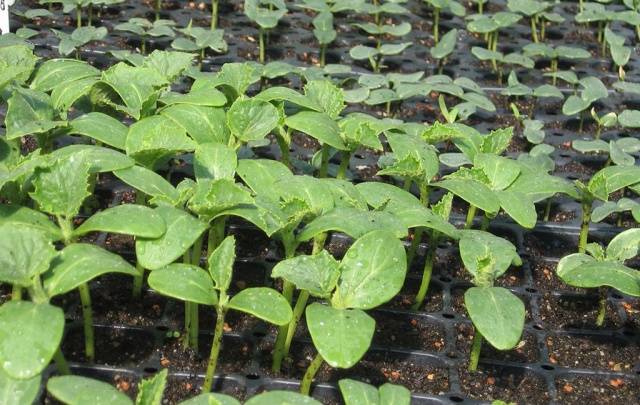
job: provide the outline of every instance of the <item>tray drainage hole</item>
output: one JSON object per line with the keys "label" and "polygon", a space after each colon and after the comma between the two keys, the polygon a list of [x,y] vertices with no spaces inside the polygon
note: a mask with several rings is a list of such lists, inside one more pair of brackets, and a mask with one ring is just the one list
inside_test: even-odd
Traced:
{"label": "tray drainage hole", "polygon": [[441,276],[443,277],[440,277],[440,281],[447,283],[451,282],[453,280],[450,278],[445,276]]}
{"label": "tray drainage hole", "polygon": [[527,288],[524,290],[530,293],[536,293],[537,291],[537,289],[533,288]]}
{"label": "tray drainage hole", "polygon": [[545,329],[541,326],[542,325],[537,324],[533,325],[533,328],[537,330],[541,330]]}
{"label": "tray drainage hole", "polygon": [[169,331],[169,328],[167,326],[161,325],[160,326],[156,326],[156,330],[160,332],[165,332]]}
{"label": "tray drainage hole", "polygon": [[631,337],[635,336],[635,333],[631,330],[626,329],[621,333],[626,336]]}
{"label": "tray drainage hole", "polygon": [[254,337],[261,338],[267,335],[266,334],[264,331],[254,331],[253,334]]}
{"label": "tray drainage hole", "polygon": [[257,380],[261,377],[258,374],[254,373],[249,373],[251,374],[247,374],[245,377],[250,380]]}
{"label": "tray drainage hole", "polygon": [[464,401],[464,399],[458,396],[451,396],[450,395],[449,400],[456,403],[460,403]]}
{"label": "tray drainage hole", "polygon": [[614,293],[611,296],[615,299],[623,299],[623,297],[621,295]]}
{"label": "tray drainage hole", "polygon": [[452,314],[448,313],[443,313],[442,316],[447,319],[453,319],[456,317]]}
{"label": "tray drainage hole", "polygon": [[550,371],[555,369],[556,368],[552,366],[547,364],[545,364],[541,365],[541,367],[542,369]]}
{"label": "tray drainage hole", "polygon": [[158,369],[154,367],[145,367],[144,370],[145,373],[149,373],[152,374],[157,373]]}

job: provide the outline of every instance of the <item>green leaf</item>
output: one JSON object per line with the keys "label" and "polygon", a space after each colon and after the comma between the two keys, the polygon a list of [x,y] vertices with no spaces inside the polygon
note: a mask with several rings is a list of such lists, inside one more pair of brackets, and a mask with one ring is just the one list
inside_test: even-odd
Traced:
{"label": "green leaf", "polygon": [[503,190],[513,183],[520,173],[520,166],[516,161],[503,157],[488,153],[480,153],[475,156],[474,165],[482,169],[482,170],[489,180],[493,190]]}
{"label": "green leaf", "polygon": [[252,204],[254,201],[249,191],[241,185],[227,179],[213,180],[215,181],[203,180],[197,183],[194,194],[190,199],[188,203],[188,208],[204,219],[210,220],[216,217],[222,212],[231,208],[247,204]]}
{"label": "green leaf", "polygon": [[42,230],[28,226],[19,226],[15,223],[5,222],[0,228],[0,281],[6,283],[23,287],[30,287],[32,283],[32,278],[47,271],[52,260],[57,254],[55,249],[48,236]]}
{"label": "green leaf", "polygon": [[7,101],[7,107],[5,119],[6,133],[5,135],[8,140],[14,139],[31,134],[39,134],[47,132],[57,127],[65,125],[65,121],[54,121],[54,111],[50,96],[45,93],[39,91],[17,87]]}
{"label": "green leaf", "polygon": [[[588,188],[591,193],[598,198],[605,202],[610,194],[620,189],[640,182],[640,167],[616,166],[610,166],[602,169],[592,176],[588,184]],[[599,186],[603,184],[604,185],[603,189]]]}
{"label": "green leaf", "polygon": [[108,101],[113,107],[130,115],[136,120],[140,119],[142,113],[153,105],[157,99],[159,90],[168,84],[165,78],[160,75],[155,69],[147,67],[133,67],[121,62],[111,67],[102,73],[101,84],[105,85],[112,89],[117,95],[117,99],[112,99]]}
{"label": "green leaf", "polygon": [[451,192],[466,201],[470,204],[479,208],[488,213],[496,213],[500,208],[500,202],[494,193],[485,185],[475,180],[460,178],[448,178],[433,184],[435,186],[443,188]]}
{"label": "green leaf", "polygon": [[142,380],[139,386],[139,391],[135,403],[137,405],[161,405],[163,394],[167,380],[168,369],[164,369],[152,377]]}
{"label": "green leaf", "polygon": [[[68,158],[55,161],[52,165],[46,168],[38,168],[33,182],[36,189],[28,194],[38,203],[40,210],[53,215],[61,215],[68,218],[74,217],[79,211],[86,197],[90,196],[89,185],[89,168],[85,161],[74,156]],[[68,174],[73,172],[73,177]]]}
{"label": "green leaf", "polygon": [[132,166],[130,168],[114,171],[114,175],[124,182],[147,195],[152,196],[155,202],[162,201],[172,204],[177,203],[180,197],[178,191],[168,182],[164,178],[153,171],[139,166]]}
{"label": "green leaf", "polygon": [[184,104],[208,107],[224,107],[227,103],[227,98],[222,92],[214,88],[208,88],[204,87],[199,89],[193,90],[188,93],[184,93],[170,92],[163,95],[159,100],[159,101],[167,106],[179,104]]}
{"label": "green leaf", "polygon": [[326,113],[332,120],[336,120],[345,107],[344,100],[343,90],[332,83],[328,80],[312,80],[305,84],[304,89],[305,96],[314,104],[320,106],[322,111]]}
{"label": "green leaf", "polygon": [[131,167],[135,164],[134,160],[124,154],[113,149],[94,145],[74,144],[55,150],[49,154],[50,159],[63,160],[81,159],[88,167],[89,174],[93,174],[105,172],[109,172],[126,168]]}
{"label": "green leaf", "polygon": [[378,211],[365,211],[356,208],[342,207],[338,207],[318,217],[306,225],[297,238],[300,241],[307,241],[319,234],[330,231],[338,231],[356,239],[373,230],[386,230],[393,234],[395,237],[400,238],[407,236],[407,229],[397,217],[391,213]]}
{"label": "green leaf", "polygon": [[406,405],[410,405],[411,401],[411,395],[410,391],[406,388],[400,385],[396,385],[388,383],[386,383],[379,387],[380,403],[383,404]]}
{"label": "green leaf", "polygon": [[337,288],[332,300],[332,305],[339,308],[350,308],[369,309],[374,308],[386,302],[395,296],[402,287],[406,273],[406,254],[402,244],[391,232],[380,230],[369,233],[360,238],[350,247],[341,263],[341,277]]}
{"label": "green leaf", "polygon": [[279,118],[279,114],[276,108],[270,103],[264,101],[253,99],[240,98],[232,104],[227,113],[227,124],[233,136],[244,142],[259,140],[267,136],[278,124]]}
{"label": "green leaf", "polygon": [[69,405],[84,405],[88,404],[103,405],[132,405],[132,402],[127,395],[119,391],[114,387],[107,383],[85,377],[69,375],[67,376],[55,376],[50,378],[47,383],[47,389],[52,396],[63,403]]}
{"label": "green leaf", "polygon": [[411,155],[416,157],[422,170],[421,175],[421,182],[429,183],[438,172],[439,168],[439,163],[435,148],[427,143],[418,136],[388,132],[386,135],[388,141],[396,157],[401,159],[407,156]]}
{"label": "green leaf", "polygon": [[319,179],[309,176],[301,175],[283,179],[275,183],[271,193],[279,196],[285,200],[297,199],[305,202],[315,216],[325,214],[334,208],[334,203],[333,198],[326,183]]}
{"label": "green leaf", "polygon": [[191,66],[195,55],[193,54],[181,52],[174,52],[159,50],[154,50],[150,55],[146,56],[143,66],[154,69],[158,73],[169,83],[174,82],[177,78],[181,76],[186,69]]}
{"label": "green leaf", "polygon": [[316,111],[323,111],[323,107],[319,105],[313,100],[306,96],[305,96],[294,90],[286,87],[274,86],[275,87],[270,87],[262,91],[253,98],[255,99],[270,102],[275,100],[278,101],[285,101],[304,108]]}
{"label": "green leaf", "polygon": [[194,172],[197,180],[208,179],[206,180],[226,179],[233,180],[237,166],[237,158],[235,150],[223,144],[217,143],[206,143],[197,146],[194,157]]}
{"label": "green leaf", "polygon": [[[341,379],[339,382],[339,386],[345,405],[380,405],[380,400],[378,390],[375,386],[358,381],[349,379]],[[388,402],[389,404],[393,404],[393,402]]]}
{"label": "green leaf", "polygon": [[328,298],[336,286],[340,275],[339,264],[327,251],[323,250],[315,255],[300,255],[293,258],[280,261],[272,270],[271,277],[276,278],[281,278],[294,284],[298,289],[308,291],[311,295],[322,298]]}
{"label": "green leaf", "polygon": [[81,79],[69,82],[64,82],[54,88],[51,94],[51,101],[53,106],[60,114],[61,118],[66,119],[68,110],[81,98],[90,94],[91,89],[98,81],[98,77],[89,77],[87,78]]}
{"label": "green leaf", "polygon": [[604,85],[601,80],[595,77],[590,76],[584,78],[580,80],[580,85],[584,88],[581,94],[581,98],[586,102],[590,103],[599,99],[608,97],[608,93],[607,89]]}
{"label": "green leaf", "polygon": [[537,221],[537,214],[533,200],[526,194],[509,190],[499,190],[496,194],[500,202],[500,205],[508,215],[524,228],[531,229],[534,227]]}
{"label": "green leaf", "polygon": [[214,283],[214,288],[225,292],[229,287],[232,278],[233,268],[235,257],[236,242],[234,236],[227,236],[213,252],[211,252],[208,258],[208,266],[209,273]]}
{"label": "green leaf", "polygon": [[168,206],[159,206],[155,209],[162,218],[166,225],[166,231],[162,237],[155,239],[150,239],[138,238],[136,241],[136,253],[139,263],[145,268],[151,270],[155,270],[165,266],[171,263],[181,256],[187,249],[193,245],[196,240],[207,228],[207,224],[195,218],[189,214],[179,209]]}
{"label": "green leaf", "polygon": [[258,318],[276,325],[284,325],[290,322],[292,315],[292,311],[290,306],[286,299],[279,293],[271,288],[261,287],[249,288],[243,290],[231,298],[228,305],[229,308],[238,310],[252,315]]}
{"label": "green leaf", "polygon": [[45,92],[49,92],[64,82],[70,82],[91,77],[98,77],[100,74],[100,70],[83,61],[72,59],[52,59],[46,61],[39,66],[29,86],[33,89]]}
{"label": "green leaf", "polygon": [[230,135],[226,123],[226,117],[224,109],[214,107],[202,106],[191,104],[175,104],[161,110],[161,115],[169,118],[186,131],[197,143],[201,144],[213,142],[227,144]]}
{"label": "green leaf", "polygon": [[160,215],[152,209],[145,206],[130,204],[124,204],[105,209],[95,214],[90,217],[75,230],[74,234],[78,236],[90,232],[97,231],[130,235],[147,238],[157,238],[162,236],[165,231],[165,226],[164,221]]}
{"label": "green leaf", "polygon": [[254,396],[245,403],[245,405],[317,405],[321,405],[321,403],[311,397],[294,392],[288,391],[279,391],[275,391],[265,392]]}
{"label": "green leaf", "polygon": [[558,264],[557,271],[558,276],[566,283],[572,286],[584,288],[595,288],[603,286],[608,286],[616,289],[625,294],[636,296],[640,296],[640,272],[625,266],[621,263],[606,261],[597,261],[583,254],[573,254],[562,258]]}
{"label": "green leaf", "polygon": [[[460,256],[467,270],[473,275],[476,282],[484,283],[488,281],[491,282],[506,272],[511,265],[521,265],[521,261],[513,244],[507,240],[484,231],[474,230],[465,230],[462,234],[459,243]],[[488,261],[489,267],[483,262]]]}
{"label": "green leaf", "polygon": [[62,239],[62,231],[54,223],[50,221],[48,216],[40,212],[27,207],[24,207],[16,205],[8,205],[0,204],[0,225],[9,224],[20,227],[25,226],[36,229],[43,232],[51,242],[57,241]]}
{"label": "green leaf", "polygon": [[75,243],[69,245],[62,250],[52,264],[51,272],[47,273],[44,283],[44,287],[50,297],[68,292],[83,284],[88,282],[99,276],[109,273],[117,273],[135,276],[139,274],[131,265],[118,255],[107,251],[104,249],[94,245],[82,243]]}
{"label": "green leaf", "polygon": [[186,134],[185,130],[173,121],[161,115],[156,115],[142,119],[130,126],[126,142],[126,150],[127,154],[133,157],[143,165],[152,168],[161,161],[167,159],[176,154],[187,151],[193,151],[197,145]]}
{"label": "green leaf", "polygon": [[525,307],[521,300],[508,290],[501,287],[472,287],[465,292],[464,297],[465,306],[475,327],[492,346],[499,350],[508,350],[516,346],[520,341],[524,325],[525,313]]}
{"label": "green leaf", "polygon": [[340,150],[346,150],[346,146],[340,134],[340,129],[337,123],[327,114],[311,111],[303,111],[285,118],[285,125],[293,129],[306,134],[316,139],[322,143],[333,147]]}
{"label": "green leaf", "polygon": [[616,235],[610,242],[607,248],[606,253],[607,259],[620,261],[624,261],[632,258],[638,255],[638,252],[640,248],[640,229],[628,229]]}
{"label": "green leaf", "polygon": [[636,110],[623,110],[618,117],[618,120],[621,126],[628,128],[636,128],[640,127],[640,111]]}
{"label": "green leaf", "polygon": [[255,193],[259,195],[268,196],[272,195],[276,183],[287,179],[293,177],[292,173],[285,165],[278,161],[267,159],[243,159],[238,162],[237,173],[247,186]]}
{"label": "green leaf", "polygon": [[70,134],[84,135],[118,149],[124,150],[127,138],[128,128],[118,120],[108,115],[98,112],[91,112],[75,119],[70,122]]}
{"label": "green leaf", "polygon": [[152,271],[148,278],[148,282],[151,288],[164,295],[181,300],[211,306],[216,305],[218,301],[213,282],[208,273],[199,267],[187,264],[178,263],[174,263],[160,269]]}
{"label": "green leaf", "polygon": [[431,56],[436,59],[441,59],[446,57],[452,53],[455,47],[457,39],[458,34],[458,30],[454,28],[443,35],[439,42],[435,46],[430,49]]}
{"label": "green leaf", "polygon": [[42,377],[38,375],[30,379],[19,379],[13,378],[8,375],[0,368],[0,402],[4,404],[33,404],[38,394]]}
{"label": "green leaf", "polygon": [[[241,405],[239,401],[232,397],[228,395],[215,393],[203,393],[196,396],[185,401],[179,403],[179,405]],[[310,397],[300,395],[301,397],[308,398]],[[256,398],[255,396],[252,398]]]}
{"label": "green leaf", "polygon": [[315,302],[308,306],[305,311],[306,315],[307,326],[315,347],[324,360],[332,367],[349,368],[356,364],[369,348],[375,329],[375,320],[360,309],[338,309]]}
{"label": "green leaf", "polygon": [[570,95],[565,101],[562,108],[562,113],[565,115],[573,115],[578,113],[588,108],[590,104],[590,102],[583,99],[583,98],[574,95]]}
{"label": "green leaf", "polygon": [[64,313],[60,308],[45,304],[37,304],[27,301],[10,301],[0,306],[0,363],[4,371],[9,377],[22,380],[30,379],[41,373],[49,364],[61,341],[65,322]]}

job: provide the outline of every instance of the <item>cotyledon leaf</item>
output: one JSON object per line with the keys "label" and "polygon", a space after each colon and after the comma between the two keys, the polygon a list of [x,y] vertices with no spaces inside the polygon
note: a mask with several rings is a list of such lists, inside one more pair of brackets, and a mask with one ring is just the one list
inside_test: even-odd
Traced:
{"label": "cotyledon leaf", "polygon": [[119,391],[114,387],[107,383],[89,378],[80,376],[66,375],[68,376],[58,376],[50,378],[47,383],[47,389],[53,397],[68,405],[84,405],[88,404],[101,405],[132,405],[132,402],[127,395]]}
{"label": "cotyledon leaf", "polygon": [[196,266],[180,263],[173,263],[165,267],[151,272],[148,279],[149,286],[161,294],[184,301],[192,302],[205,305],[215,305],[217,302],[217,295],[211,278],[206,271]]}
{"label": "cotyledon leaf", "polygon": [[166,229],[164,221],[160,215],[154,210],[146,206],[131,204],[123,204],[106,209],[91,216],[74,231],[74,235],[81,235],[88,232],[97,231],[130,235],[148,238],[157,238],[163,235]]}
{"label": "cotyledon leaf", "polygon": [[56,256],[56,251],[51,241],[43,231],[29,226],[17,226],[11,223],[6,223],[0,226],[0,282],[29,288],[32,284],[32,277],[46,272],[49,268],[51,260]]}
{"label": "cotyledon leaf", "polygon": [[278,292],[270,288],[262,287],[256,287],[254,288],[248,288],[241,291],[232,297],[228,304],[228,308],[235,309],[250,314],[268,322],[278,325],[284,325],[290,322],[292,315],[292,311],[290,306],[286,299]]}

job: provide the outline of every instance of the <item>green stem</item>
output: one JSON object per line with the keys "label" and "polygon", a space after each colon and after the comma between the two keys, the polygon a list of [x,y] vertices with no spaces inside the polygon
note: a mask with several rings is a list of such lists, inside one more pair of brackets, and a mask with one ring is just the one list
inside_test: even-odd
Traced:
{"label": "green stem", "polygon": [[434,17],[433,28],[434,44],[437,44],[439,41],[439,29],[440,9],[438,8],[434,8]]}
{"label": "green stem", "polygon": [[80,28],[82,25],[82,10],[80,6],[77,6],[76,9],[76,18],[77,28]]}
{"label": "green stem", "polygon": [[300,392],[305,395],[309,395],[311,385],[316,374],[322,365],[323,359],[321,355],[317,354],[316,356],[310,364],[308,368],[303,377],[300,388]]}
{"label": "green stem", "polygon": [[323,178],[327,177],[328,171],[329,157],[330,151],[330,147],[328,144],[324,143],[322,146],[321,153],[321,165],[319,170],[318,177]]}
{"label": "green stem", "polygon": [[532,39],[534,43],[539,43],[538,38],[536,22],[536,17],[532,16],[530,19],[530,22]]}
{"label": "green stem", "polygon": [[[280,134],[276,134],[276,139],[281,152],[281,162],[287,166],[287,167],[291,167],[290,158],[289,146],[291,146],[286,141],[284,136]],[[280,131],[285,131],[282,129],[280,129]]]}
{"label": "green stem", "polygon": [[85,353],[87,360],[92,364],[95,360],[95,342],[93,326],[92,306],[89,288],[87,283],[83,283],[78,288],[80,295],[82,308],[85,343]]}
{"label": "green stem", "polygon": [[327,45],[326,44],[322,44],[321,46],[320,44],[320,66],[323,67],[325,66],[326,60],[326,49]]}
{"label": "green stem", "polygon": [[90,4],[88,6],[88,19],[87,26],[92,26],[93,14],[93,6],[94,5]]}
{"label": "green stem", "polygon": [[484,4],[482,0],[479,0],[478,3],[478,14],[482,15],[483,13],[483,4]]}
{"label": "green stem", "polygon": [[199,305],[196,303],[191,303],[189,310],[190,324],[191,329],[189,335],[189,345],[193,350],[197,352],[198,350],[199,326]]}
{"label": "green stem", "polygon": [[580,253],[584,253],[586,249],[586,245],[588,240],[589,226],[591,218],[591,213],[592,203],[591,199],[587,199],[587,201],[582,201],[582,219],[581,228],[579,236],[579,243],[578,248]]}
{"label": "green stem", "polygon": [[408,191],[410,191],[412,183],[412,182],[411,178],[407,178],[404,180],[403,189],[403,190]]}
{"label": "green stem", "polygon": [[546,35],[546,21],[543,20],[540,25],[540,39],[541,41],[545,41]]}
{"label": "green stem", "polygon": [[599,291],[600,298],[599,301],[599,308],[596,320],[596,326],[600,327],[603,326],[606,313],[607,293],[606,288],[601,287]]}
{"label": "green stem", "polygon": [[477,207],[471,204],[470,205],[467,214],[464,229],[470,229],[473,223],[473,220],[475,216],[477,209]]}
{"label": "green stem", "polygon": [[549,198],[546,203],[544,215],[544,221],[548,222],[550,217],[551,203],[551,198]]}
{"label": "green stem", "polygon": [[423,304],[425,298],[427,293],[430,282],[436,250],[437,249],[438,237],[436,231],[432,232],[431,242],[425,258],[425,261],[422,278],[419,290],[416,296],[416,300],[413,306],[412,305],[412,310],[416,311],[420,309]]}
{"label": "green stem", "polygon": [[338,179],[345,179],[346,177],[346,173],[349,166],[351,156],[351,152],[348,150],[343,150],[345,151],[341,151],[341,161],[336,177]]}
{"label": "green stem", "polygon": [[60,348],[58,348],[54,354],[53,359],[56,365],[57,370],[59,374],[64,375],[70,375],[71,373],[68,363],[65,358]]}
{"label": "green stem", "polygon": [[205,378],[202,389],[203,394],[211,391],[214,376],[221,346],[224,329],[224,320],[226,311],[222,306],[217,306],[216,309],[217,314],[214,335]]}
{"label": "green stem", "polygon": [[264,65],[265,59],[265,51],[264,34],[265,36],[264,30],[260,27],[259,34],[259,62]]}
{"label": "green stem", "polygon": [[481,228],[479,228],[483,231],[486,231],[488,228],[490,223],[490,219],[486,212],[485,212],[482,217]]}
{"label": "green stem", "polygon": [[479,360],[482,344],[482,336],[478,330],[474,326],[474,335],[470,354],[469,365],[469,371],[476,371]]}
{"label": "green stem", "polygon": [[407,253],[407,267],[410,267],[415,257],[418,248],[422,238],[424,232],[424,228],[420,227],[415,229],[413,238],[411,244]]}
{"label": "green stem", "polygon": [[217,28],[218,12],[218,0],[212,0],[212,5],[211,24],[211,29],[212,31],[216,29]]}
{"label": "green stem", "polygon": [[301,290],[295,305],[293,312],[293,316],[288,326],[286,337],[284,344],[283,353],[283,358],[287,356],[291,347],[291,343],[296,331],[298,322],[299,322],[308,302],[309,294],[308,290]]}
{"label": "green stem", "polygon": [[155,19],[156,21],[160,19],[160,15],[161,3],[162,0],[156,0],[155,3]]}
{"label": "green stem", "polygon": [[142,55],[146,55],[146,41],[144,37],[142,37],[141,40],[141,53]]}
{"label": "green stem", "polygon": [[22,298],[22,294],[23,290],[21,286],[14,284],[12,287],[12,289],[11,300],[18,301],[20,301]]}
{"label": "green stem", "polygon": [[138,271],[138,275],[134,277],[134,282],[132,292],[133,297],[136,299],[140,299],[141,297],[142,287],[145,273],[145,269],[144,268],[140,263],[139,261],[136,261],[136,270]]}

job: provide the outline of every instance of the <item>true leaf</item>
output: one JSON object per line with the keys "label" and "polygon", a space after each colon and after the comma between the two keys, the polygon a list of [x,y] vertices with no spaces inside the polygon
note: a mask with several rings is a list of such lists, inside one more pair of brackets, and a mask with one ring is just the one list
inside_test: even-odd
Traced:
{"label": "true leaf", "polygon": [[225,292],[229,287],[232,278],[233,266],[235,259],[235,252],[236,244],[234,236],[227,236],[220,244],[210,255],[208,259],[209,268],[208,266],[209,273],[214,282],[214,288]]}
{"label": "true leaf", "polygon": [[165,368],[150,378],[145,379],[140,383],[137,397],[135,403],[137,405],[161,405],[163,394],[167,380],[168,369]]}
{"label": "true leaf", "polygon": [[199,144],[195,151],[194,160],[194,172],[197,180],[206,179],[212,180],[219,179],[233,179],[235,175],[235,171],[237,166],[237,158],[235,150],[223,144],[215,143]]}
{"label": "true leaf", "polygon": [[19,226],[15,223],[8,222],[0,226],[0,281],[23,287],[31,287],[33,277],[48,271],[51,260],[56,256],[55,248],[46,234],[41,230],[27,226]]}
{"label": "true leaf", "polygon": [[308,291],[311,295],[322,298],[328,298],[336,286],[340,275],[339,264],[331,255],[324,250],[319,253],[311,256],[305,255],[300,255],[293,258],[281,261],[272,269],[271,276],[274,278],[281,278],[292,283],[299,289]]}
{"label": "true leaf", "polygon": [[340,134],[340,129],[337,123],[327,114],[311,111],[302,111],[285,119],[285,123],[288,127],[306,134],[314,138],[323,143],[340,150],[345,150],[346,146]]}
{"label": "true leaf", "polygon": [[279,116],[276,108],[270,103],[254,99],[241,99],[235,101],[229,109],[227,113],[227,124],[230,129],[232,134],[240,140],[244,142],[259,140],[263,138],[271,132],[278,124]]}

